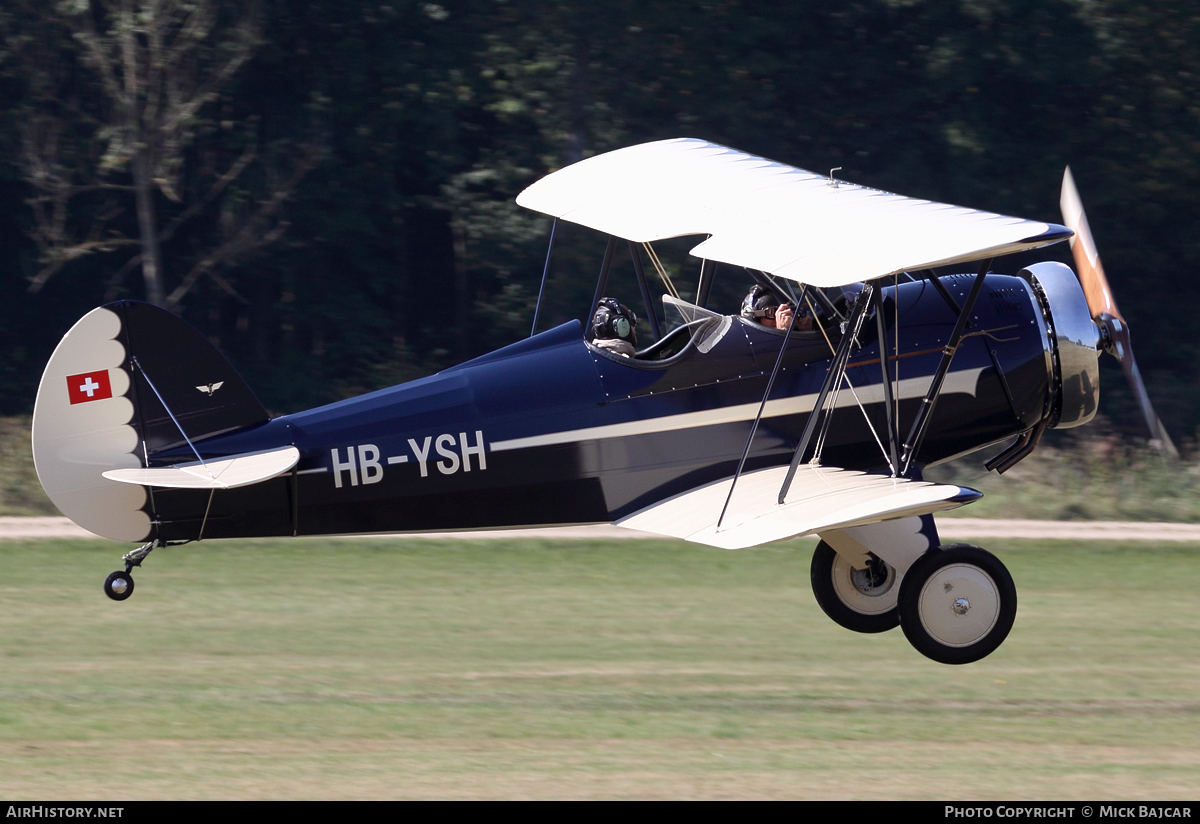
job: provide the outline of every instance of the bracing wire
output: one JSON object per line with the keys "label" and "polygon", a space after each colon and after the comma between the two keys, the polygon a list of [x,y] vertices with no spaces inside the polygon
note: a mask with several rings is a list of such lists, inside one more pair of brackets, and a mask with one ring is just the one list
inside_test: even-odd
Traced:
{"label": "bracing wire", "polygon": [[811,300],[806,297],[805,301],[809,308],[811,314],[814,319],[814,323],[820,331],[832,354],[836,354],[836,351],[826,333],[823,325],[816,320],[817,317],[816,312]]}
{"label": "bracing wire", "polygon": [[209,475],[210,479],[215,480],[206,463],[163,398],[136,357],[131,358],[131,363],[138,369],[188,445],[197,459]]}
{"label": "bracing wire", "polygon": [[664,266],[660,260],[652,246],[649,242],[644,242],[642,245],[646,251],[660,278],[663,282],[669,294],[676,299],[682,300],[681,296],[671,280]]}
{"label": "bracing wire", "polygon": [[843,374],[843,379],[854,397],[855,401],[863,415],[869,429],[881,451],[884,459],[893,475],[895,474],[895,468],[892,463],[886,449],[883,445],[881,440],[864,407],[847,375]]}
{"label": "bracing wire", "polygon": [[[821,456],[826,440],[828,431],[831,423],[832,413],[837,407],[837,402],[843,382],[850,391],[872,435],[880,449],[884,459],[893,475],[896,471],[874,425],[870,419],[846,371],[842,372],[841,378],[834,390],[828,404],[829,412],[822,424],[814,451],[814,455],[810,463],[814,465],[819,465]],[[821,332],[831,352],[836,352],[822,325],[817,321],[815,324]],[[806,296],[805,300],[815,320],[816,315],[811,301]]]}
{"label": "bracing wire", "polygon": [[827,402],[828,411],[821,423],[821,427],[810,464],[814,466],[819,466],[824,447],[834,411],[837,407],[837,403],[843,383],[839,380]]}

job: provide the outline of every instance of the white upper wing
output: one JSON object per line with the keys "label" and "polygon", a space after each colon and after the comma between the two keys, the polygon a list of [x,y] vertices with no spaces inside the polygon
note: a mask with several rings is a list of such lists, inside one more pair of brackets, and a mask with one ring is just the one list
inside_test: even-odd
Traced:
{"label": "white upper wing", "polygon": [[730,488],[730,477],[661,501],[616,522],[618,526],[665,535],[725,549],[738,549],[812,533],[830,531],[955,508],[980,498],[980,493],[964,487],[876,475],[833,467],[801,465],[783,505],[775,503],[788,467],[774,467],[746,473],[740,477],[720,530],[716,525]]}
{"label": "white upper wing", "polygon": [[691,250],[694,256],[765,271],[817,287],[832,287],[935,266],[977,260],[1047,245],[1071,237],[1065,227],[896,195],[840,181],[834,186],[827,177],[696,139],[682,138],[632,146],[590,158],[551,174],[524,190],[516,199],[519,205],[637,243],[700,233],[711,237]]}

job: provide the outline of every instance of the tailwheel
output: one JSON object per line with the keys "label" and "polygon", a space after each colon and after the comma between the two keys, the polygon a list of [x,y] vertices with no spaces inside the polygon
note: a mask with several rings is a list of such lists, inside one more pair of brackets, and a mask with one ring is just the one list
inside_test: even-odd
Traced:
{"label": "tailwheel", "polygon": [[122,556],[122,560],[125,564],[125,571],[115,571],[108,576],[104,583],[105,594],[111,599],[117,601],[123,601],[131,596],[134,588],[134,582],[130,572],[135,567],[139,567],[143,561],[154,549],[162,544],[156,539]]}
{"label": "tailwheel", "polygon": [[968,545],[950,545],[926,553],[908,570],[900,587],[898,610],[900,624],[907,639],[919,652],[936,661],[947,664],[966,664],[982,659],[998,648],[1008,635],[1014,621],[1017,607],[1016,589],[1010,574],[997,558],[983,549]]}
{"label": "tailwheel", "polygon": [[902,575],[889,565],[872,555],[863,569],[856,568],[829,545],[822,540],[814,552],[810,571],[811,583],[815,598],[827,616],[842,627],[861,633],[879,633],[895,628],[900,621],[897,606]]}
{"label": "tailwheel", "polygon": [[131,575],[124,571],[113,571],[106,579],[104,583],[104,592],[111,599],[117,601],[123,601],[132,595],[134,587],[134,582]]}

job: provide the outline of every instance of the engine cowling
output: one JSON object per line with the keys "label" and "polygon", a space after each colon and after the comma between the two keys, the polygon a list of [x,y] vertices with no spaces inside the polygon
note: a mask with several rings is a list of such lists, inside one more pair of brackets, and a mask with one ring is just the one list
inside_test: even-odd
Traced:
{"label": "engine cowling", "polygon": [[1082,287],[1071,268],[1061,262],[1040,262],[1023,269],[1019,274],[1032,284],[1041,305],[1051,390],[1047,399],[1046,422],[1050,428],[1070,428],[1088,423],[1096,414],[1099,398],[1099,356],[1101,348],[1101,330],[1092,319]]}

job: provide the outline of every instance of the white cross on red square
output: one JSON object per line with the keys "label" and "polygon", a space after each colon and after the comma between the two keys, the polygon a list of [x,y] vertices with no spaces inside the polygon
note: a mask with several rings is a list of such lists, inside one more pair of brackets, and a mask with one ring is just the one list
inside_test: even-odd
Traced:
{"label": "white cross on red square", "polygon": [[66,377],[70,405],[109,398],[113,397],[108,369],[81,374]]}

